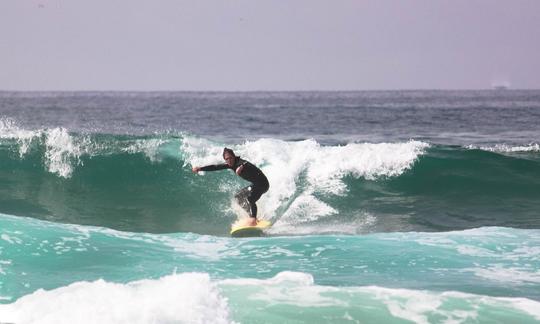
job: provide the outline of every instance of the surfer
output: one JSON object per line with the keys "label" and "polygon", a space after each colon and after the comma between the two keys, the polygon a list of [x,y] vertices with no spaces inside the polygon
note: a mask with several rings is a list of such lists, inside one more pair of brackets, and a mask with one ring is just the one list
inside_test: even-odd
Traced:
{"label": "surfer", "polygon": [[223,154],[224,164],[210,165],[202,167],[193,167],[192,170],[195,174],[201,171],[214,171],[228,169],[234,170],[236,174],[252,184],[240,190],[235,196],[235,198],[242,207],[249,213],[250,221],[248,225],[253,226],[257,225],[257,207],[256,203],[263,194],[269,190],[269,184],[268,180],[264,174],[258,167],[234,154],[233,150],[224,147]]}

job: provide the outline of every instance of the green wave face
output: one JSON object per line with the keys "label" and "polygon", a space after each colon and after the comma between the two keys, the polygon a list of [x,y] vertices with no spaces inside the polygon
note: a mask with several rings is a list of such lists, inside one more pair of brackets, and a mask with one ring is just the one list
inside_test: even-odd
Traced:
{"label": "green wave face", "polygon": [[[263,216],[276,224],[276,233],[285,234],[330,232],[343,233],[358,233],[378,231],[426,230],[431,231],[473,228],[481,226],[540,227],[540,201],[536,198],[540,188],[540,159],[534,145],[518,150],[499,148],[488,149],[430,145],[415,141],[395,143],[353,143],[342,146],[323,146],[312,140],[293,142],[268,139],[231,145],[238,154],[260,166],[270,180],[270,191],[258,202]],[[0,189],[0,212],[68,223],[101,226],[125,231],[158,233],[183,232],[218,235],[227,235],[229,225],[238,217],[231,202],[235,192],[248,184],[229,171],[209,172],[203,175],[194,175],[190,166],[220,163],[223,144],[187,135],[164,134],[144,137],[109,135],[88,135],[72,134],[60,128],[7,135],[0,139],[0,181],[4,184]]]}

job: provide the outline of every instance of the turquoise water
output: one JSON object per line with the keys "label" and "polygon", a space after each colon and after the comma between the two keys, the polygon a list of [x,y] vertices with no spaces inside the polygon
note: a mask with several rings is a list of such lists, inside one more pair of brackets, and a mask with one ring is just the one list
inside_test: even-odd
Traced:
{"label": "turquoise water", "polygon": [[[540,95],[539,91],[477,92],[418,92],[286,93],[0,93],[0,323],[536,323],[540,323],[540,130]],[[242,216],[233,200],[235,192],[248,184],[228,171],[192,174],[191,166],[219,163],[224,145],[261,168],[270,180],[270,189],[258,202],[261,217],[274,223],[262,238],[230,238],[230,225]]]}
{"label": "turquoise water", "polygon": [[[144,308],[149,306],[138,298],[153,300],[156,320],[181,319],[186,314],[176,314],[175,303],[193,303],[193,316],[217,316],[215,321],[266,322],[287,318],[293,322],[314,319],[337,322],[382,320],[392,322],[440,322],[453,319],[466,321],[537,322],[540,293],[540,230],[534,230],[486,227],[462,231],[431,233],[381,233],[356,236],[345,235],[272,236],[261,238],[238,239],[194,234],[156,234],[121,232],[105,228],[52,223],[28,218],[0,215],[0,221],[3,231],[0,242],[2,286],[0,313],[3,318],[16,321],[32,316],[38,316],[60,306],[65,309],[51,316],[51,321],[74,320],[71,307],[83,313],[96,312],[108,302],[114,302],[125,315],[123,322],[140,311],[132,303]],[[100,320],[116,322],[112,314],[100,314]],[[193,300],[192,293],[202,294]]]}

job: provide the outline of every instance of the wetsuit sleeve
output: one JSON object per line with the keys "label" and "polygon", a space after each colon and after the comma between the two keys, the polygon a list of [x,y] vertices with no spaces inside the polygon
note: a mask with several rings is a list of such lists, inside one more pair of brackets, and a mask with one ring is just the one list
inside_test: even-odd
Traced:
{"label": "wetsuit sleeve", "polygon": [[205,166],[200,168],[200,171],[215,171],[227,169],[230,167],[226,164],[219,164],[217,165],[211,165]]}

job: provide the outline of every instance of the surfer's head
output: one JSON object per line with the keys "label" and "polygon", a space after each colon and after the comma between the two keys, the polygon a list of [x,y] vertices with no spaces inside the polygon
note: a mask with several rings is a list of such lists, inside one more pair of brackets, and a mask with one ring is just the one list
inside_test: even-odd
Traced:
{"label": "surfer's head", "polygon": [[224,148],[223,153],[223,158],[227,164],[228,165],[232,167],[234,165],[236,157],[233,151],[234,150],[232,150],[228,148]]}

